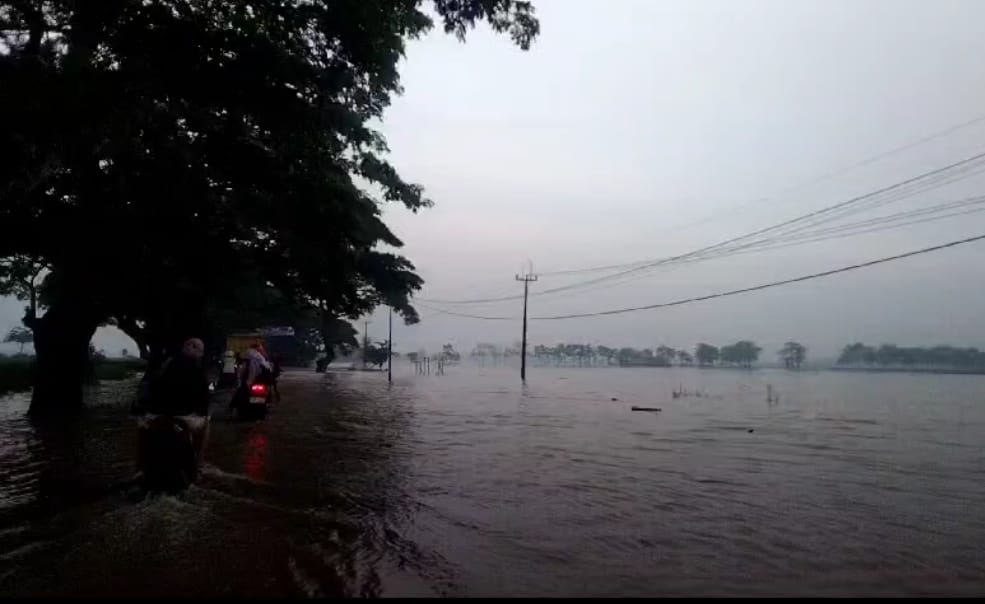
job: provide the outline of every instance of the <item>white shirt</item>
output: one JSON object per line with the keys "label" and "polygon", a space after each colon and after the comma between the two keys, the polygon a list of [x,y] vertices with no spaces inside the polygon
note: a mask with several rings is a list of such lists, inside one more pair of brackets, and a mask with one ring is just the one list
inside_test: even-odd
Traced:
{"label": "white shirt", "polygon": [[245,384],[253,384],[260,371],[262,367],[272,371],[272,366],[257,349],[249,348],[244,356],[245,366]]}

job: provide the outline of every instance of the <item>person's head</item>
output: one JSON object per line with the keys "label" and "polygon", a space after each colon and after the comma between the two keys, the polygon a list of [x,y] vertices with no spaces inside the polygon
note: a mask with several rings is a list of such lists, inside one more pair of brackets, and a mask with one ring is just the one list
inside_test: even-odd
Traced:
{"label": "person's head", "polygon": [[204,344],[202,340],[198,338],[190,338],[184,342],[182,349],[182,355],[192,359],[199,362],[204,356]]}

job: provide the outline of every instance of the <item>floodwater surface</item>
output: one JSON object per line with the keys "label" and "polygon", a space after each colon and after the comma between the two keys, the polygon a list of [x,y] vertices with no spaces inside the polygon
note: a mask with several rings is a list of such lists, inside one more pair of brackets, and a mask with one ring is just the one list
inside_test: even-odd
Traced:
{"label": "floodwater surface", "polygon": [[[83,420],[64,426],[31,423],[25,395],[0,398],[0,595],[590,596],[729,595],[980,595],[985,592],[985,378],[979,376],[675,369],[618,369],[530,368],[526,387],[513,369],[449,367],[443,376],[414,376],[411,367],[399,366],[392,387],[380,373],[295,371],[283,375],[281,403],[261,422],[236,423],[217,401],[202,478],[182,496],[143,497],[126,483],[133,473],[134,423],[127,413],[132,382],[109,383],[92,392]],[[704,396],[672,397],[679,387]],[[660,412],[632,412],[633,406],[661,408]],[[780,398],[767,404],[767,384]]]}

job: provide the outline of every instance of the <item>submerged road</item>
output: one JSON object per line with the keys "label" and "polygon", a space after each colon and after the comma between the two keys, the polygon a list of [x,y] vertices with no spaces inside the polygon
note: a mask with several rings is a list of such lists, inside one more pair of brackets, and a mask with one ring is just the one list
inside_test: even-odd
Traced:
{"label": "submerged road", "polygon": [[[131,383],[107,384],[92,394],[87,416],[67,429],[29,423],[26,396],[0,398],[0,595],[151,596],[359,596],[934,595],[976,595],[985,591],[985,414],[983,377],[820,372],[538,368],[521,387],[514,369],[451,367],[445,376],[416,376],[407,364],[397,367],[392,387],[379,372],[287,372],[281,381],[282,401],[263,422],[235,422],[218,402],[202,478],[182,496],[146,498],[118,486],[132,475],[135,430],[127,411]],[[780,404],[765,402],[768,385],[781,394]],[[672,398],[679,388],[709,396]],[[633,413],[633,406],[662,408],[660,413]]]}
{"label": "submerged road", "polygon": [[387,526],[388,506],[401,470],[393,461],[393,445],[403,430],[400,414],[384,399],[369,407],[348,397],[344,388],[333,388],[333,377],[307,372],[287,372],[281,382],[281,402],[263,422],[238,422],[229,416],[221,394],[213,404],[211,433],[201,479],[183,495],[143,498],[132,489],[112,489],[133,475],[134,424],[126,414],[126,393],[119,385],[94,394],[85,420],[71,429],[33,426],[23,415],[27,397],[8,397],[0,426],[0,468],[4,481],[0,489],[0,595],[151,596],[257,596],[382,595],[382,573],[392,574],[400,590],[425,595],[435,592],[401,578],[399,553],[391,566],[383,550],[399,551],[403,544]]}

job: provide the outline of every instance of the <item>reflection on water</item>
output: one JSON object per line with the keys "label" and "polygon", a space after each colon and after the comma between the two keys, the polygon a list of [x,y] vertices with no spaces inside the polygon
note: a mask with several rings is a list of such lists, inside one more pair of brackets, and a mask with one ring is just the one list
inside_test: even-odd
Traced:
{"label": "reflection on water", "polygon": [[[130,384],[112,384],[92,394],[93,403],[81,421],[61,426],[28,422],[24,396],[6,397],[0,404],[0,594],[155,595],[712,595],[977,594],[985,587],[985,454],[985,379],[978,377],[678,370],[536,369],[522,389],[514,372],[449,368],[447,376],[399,376],[391,388],[381,374],[285,374],[282,401],[263,422],[233,422],[218,401],[201,480],[182,496],[144,498],[126,487],[133,470],[134,429],[126,411]],[[779,404],[766,403],[767,383],[783,394]],[[671,397],[680,386],[711,397]],[[632,405],[662,407],[662,413],[631,413]]]}
{"label": "reflection on water", "polygon": [[267,438],[262,432],[256,431],[250,436],[247,444],[246,457],[244,463],[245,472],[248,477],[256,481],[263,481],[265,477]]}

